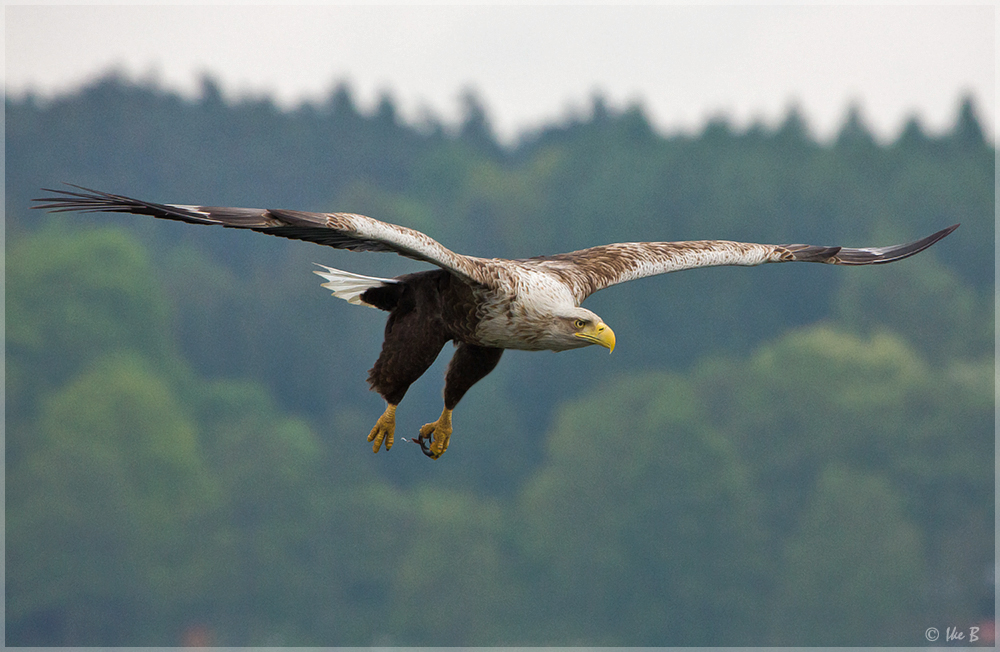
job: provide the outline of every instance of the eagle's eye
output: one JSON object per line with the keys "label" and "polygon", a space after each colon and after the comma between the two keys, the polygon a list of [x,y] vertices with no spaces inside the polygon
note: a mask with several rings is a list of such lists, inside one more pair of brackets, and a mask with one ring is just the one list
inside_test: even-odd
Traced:
{"label": "eagle's eye", "polygon": [[585,320],[581,319],[575,319],[574,324],[575,328],[580,329],[584,328],[585,327],[587,323]]}

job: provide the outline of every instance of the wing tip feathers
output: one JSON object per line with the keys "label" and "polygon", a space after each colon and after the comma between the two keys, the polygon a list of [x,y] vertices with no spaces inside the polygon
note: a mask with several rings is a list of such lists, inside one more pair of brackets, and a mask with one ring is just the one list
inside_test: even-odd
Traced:
{"label": "wing tip feathers", "polygon": [[829,247],[806,245],[785,245],[781,247],[792,255],[784,259],[800,262],[815,262],[844,265],[865,265],[890,263],[907,258],[923,251],[947,236],[959,227],[960,222],[920,239],[909,243],[878,248],[861,248]]}

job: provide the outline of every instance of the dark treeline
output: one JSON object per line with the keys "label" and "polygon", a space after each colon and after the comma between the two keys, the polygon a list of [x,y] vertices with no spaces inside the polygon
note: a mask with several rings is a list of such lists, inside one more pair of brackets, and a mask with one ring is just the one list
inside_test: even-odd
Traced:
{"label": "dark treeline", "polygon": [[[780,126],[738,130],[718,119],[696,135],[660,135],[639,107],[612,108],[596,96],[590,115],[542,128],[509,147],[498,144],[481,101],[467,93],[462,124],[405,124],[388,96],[370,113],[359,111],[346,85],[321,102],[283,111],[266,98],[228,102],[210,78],[196,100],[110,75],[68,96],[6,99],[6,283],[7,643],[17,645],[167,645],[203,641],[224,645],[919,645],[928,625],[973,625],[993,612],[993,446],[994,146],[985,140],[971,99],[961,100],[950,132],[931,137],[912,119],[892,143],[877,143],[854,108],[831,144],[811,138],[805,117],[791,110]],[[715,238],[860,246],[899,243],[961,221],[950,238],[913,259],[886,267],[851,269],[806,265],[708,269],[638,281],[600,292],[587,301],[619,334],[616,352],[508,353],[497,370],[462,400],[449,453],[434,463],[406,443],[373,457],[364,438],[383,406],[363,380],[380,347],[384,314],[333,299],[311,272],[313,262],[381,277],[426,267],[388,254],[355,254],[241,232],[109,215],[50,215],[28,210],[31,198],[64,181],[156,201],[357,212],[424,231],[454,250],[480,256],[527,257],[617,241]],[[397,437],[408,437],[438,414],[446,351],[400,406]]]}

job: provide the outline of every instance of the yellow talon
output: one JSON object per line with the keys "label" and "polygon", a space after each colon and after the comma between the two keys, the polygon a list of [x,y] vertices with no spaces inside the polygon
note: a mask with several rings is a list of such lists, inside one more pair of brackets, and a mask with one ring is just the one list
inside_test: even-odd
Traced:
{"label": "yellow talon", "polygon": [[378,453],[384,441],[386,451],[390,450],[394,442],[395,418],[396,405],[388,404],[386,410],[379,418],[368,436],[367,440],[373,443],[373,452]]}
{"label": "yellow talon", "polygon": [[452,424],[451,420],[452,410],[445,408],[438,420],[432,423],[425,424],[420,430],[419,439],[422,445],[423,440],[430,439],[431,441],[429,448],[425,448],[425,453],[433,459],[437,459],[447,450],[452,432]]}

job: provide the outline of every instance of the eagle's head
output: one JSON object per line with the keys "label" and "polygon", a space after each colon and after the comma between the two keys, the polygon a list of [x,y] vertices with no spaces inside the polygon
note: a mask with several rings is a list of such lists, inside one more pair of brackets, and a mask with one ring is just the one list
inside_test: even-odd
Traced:
{"label": "eagle's head", "polygon": [[556,315],[554,322],[552,335],[567,349],[578,348],[593,344],[603,346],[613,351],[615,344],[615,335],[611,328],[606,325],[600,317],[591,311],[579,306]]}

